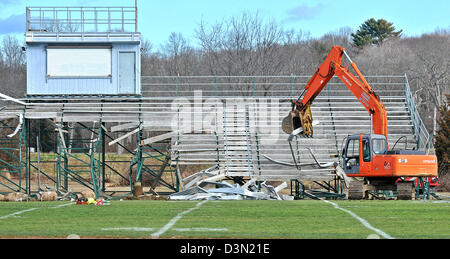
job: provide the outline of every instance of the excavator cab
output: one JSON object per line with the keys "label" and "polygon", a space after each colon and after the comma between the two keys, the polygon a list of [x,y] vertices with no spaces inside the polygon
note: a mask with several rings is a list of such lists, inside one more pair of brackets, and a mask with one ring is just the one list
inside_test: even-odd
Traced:
{"label": "excavator cab", "polygon": [[386,154],[387,150],[387,141],[385,135],[379,135],[375,134],[365,135],[360,134],[358,135],[348,135],[346,143],[344,148],[342,151],[343,166],[346,174],[356,175],[361,173],[361,171],[370,171],[374,155],[382,155]]}

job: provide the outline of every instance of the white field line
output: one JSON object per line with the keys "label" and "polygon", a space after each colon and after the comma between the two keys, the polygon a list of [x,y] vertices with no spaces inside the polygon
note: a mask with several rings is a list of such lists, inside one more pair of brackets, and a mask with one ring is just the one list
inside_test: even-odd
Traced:
{"label": "white field line", "polygon": [[65,204],[64,204],[53,207],[49,207],[52,208],[59,208],[67,206],[70,206],[76,204],[73,202]]}
{"label": "white field line", "polygon": [[[4,219],[18,215],[22,214],[23,213],[39,209],[40,208],[31,208],[29,209],[13,213],[8,215],[2,216],[1,215],[0,220],[3,219]],[[76,203],[67,203],[69,204],[64,204],[53,207],[49,207],[52,208],[58,208],[67,206],[75,204]]]}
{"label": "white field line", "polygon": [[375,232],[383,237],[387,239],[395,239],[389,235],[381,230],[376,228],[372,226],[364,219],[360,217],[351,211],[348,210],[340,207],[335,203],[319,198],[322,201],[332,205],[337,209],[341,210],[349,214],[353,217],[357,219],[359,221],[367,228]]}
{"label": "white field line", "polygon": [[155,237],[157,238],[168,230],[180,219],[185,215],[191,212],[192,211],[197,209],[202,205],[208,201],[209,200],[205,200],[196,204],[196,206],[180,213],[169,221],[169,222],[158,231],[152,234],[151,237]]}
{"label": "white field line", "polygon": [[37,209],[39,208],[29,208],[31,209],[24,210],[17,212],[7,215],[3,216],[0,217],[0,221],[2,219],[5,219],[11,217],[27,212],[32,211]]}

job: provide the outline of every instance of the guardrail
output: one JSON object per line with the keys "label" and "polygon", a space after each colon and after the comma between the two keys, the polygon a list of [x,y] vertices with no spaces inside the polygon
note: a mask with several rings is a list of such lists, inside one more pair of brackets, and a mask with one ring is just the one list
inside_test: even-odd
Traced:
{"label": "guardrail", "polygon": [[[302,76],[298,75],[284,76],[149,76],[143,75],[141,78],[142,95],[148,97],[185,97],[192,96],[196,90],[201,90],[203,96],[214,97],[288,97],[296,98],[300,95],[311,76]],[[366,78],[374,89],[382,96],[387,98],[404,95],[403,84],[403,76],[366,76]],[[332,88],[330,93],[334,96],[352,95],[339,78],[335,77],[327,84],[327,89]]]}
{"label": "guardrail", "polygon": [[26,28],[27,32],[55,32],[62,33],[69,32],[85,33],[102,32],[137,32],[137,7],[26,7]]}
{"label": "guardrail", "polygon": [[417,107],[412,94],[410,86],[408,80],[406,73],[404,76],[404,88],[406,99],[407,104],[413,125],[414,135],[417,142],[417,149],[423,148],[426,149],[433,146],[432,138],[429,133],[425,126],[417,109]]}

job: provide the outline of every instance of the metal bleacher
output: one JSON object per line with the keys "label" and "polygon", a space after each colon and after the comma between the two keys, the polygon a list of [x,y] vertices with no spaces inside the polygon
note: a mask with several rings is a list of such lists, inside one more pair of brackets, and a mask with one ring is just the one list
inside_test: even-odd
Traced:
{"label": "metal bleacher", "polygon": [[[291,143],[292,153],[287,136],[281,129],[281,122],[291,109],[291,100],[298,98],[310,76],[216,76],[141,76],[142,96],[126,97],[93,96],[68,98],[50,96],[28,101],[26,110],[20,107],[9,107],[0,112],[0,118],[16,117],[20,113],[27,119],[53,119],[56,129],[65,124],[89,125],[93,122],[105,123],[105,141],[111,146],[112,134],[120,133],[121,139],[130,137],[137,133],[137,149],[128,148],[133,158],[131,165],[136,161],[141,161],[139,168],[149,167],[140,156],[149,148],[148,157],[167,155],[163,162],[172,168],[180,166],[211,167],[218,174],[229,177],[250,177],[258,180],[302,180],[325,181],[334,179],[334,169],[330,167],[317,167],[312,154],[322,163],[327,164],[338,161],[344,138],[349,134],[367,134],[370,130],[370,115],[339,79],[334,77],[315,100],[312,106],[313,119],[319,124],[314,127],[313,138],[294,138]],[[407,149],[427,149],[432,143],[418,112],[406,76],[367,76],[366,79],[382,100],[387,110],[388,120],[389,142],[391,149],[399,138],[405,136],[407,140]],[[405,147],[404,138],[396,144],[396,149]],[[10,189],[22,188],[19,183]],[[97,136],[91,136],[92,141],[98,141]],[[17,122],[11,128],[7,130],[9,135]],[[167,171],[160,166],[159,173]],[[301,167],[295,166],[293,157]],[[1,151],[5,153],[8,147],[4,147]],[[159,180],[161,174],[154,173]],[[91,129],[100,133],[101,129]]]}
{"label": "metal bleacher", "polygon": [[[344,138],[350,134],[370,133],[370,116],[366,110],[344,85],[335,77],[315,100],[312,106],[313,119],[320,123],[314,127],[314,138],[294,138],[292,142],[292,153],[287,139],[288,135],[281,130],[281,121],[288,113],[291,108],[291,100],[298,97],[294,94],[306,84],[307,77],[287,78],[272,78],[259,86],[274,85],[265,94],[257,95],[258,87],[257,80],[251,79],[251,88],[246,88],[248,96],[202,96],[203,101],[214,98],[213,126],[209,129],[186,132],[172,139],[172,163],[187,165],[198,164],[217,165],[221,173],[230,176],[249,176],[261,179],[284,179],[321,180],[330,179],[332,168],[325,169],[312,166],[301,166],[299,171],[294,165],[293,154],[298,164],[314,164],[313,154],[322,163],[337,161],[340,154]],[[411,149],[424,148],[428,145],[429,135],[420,119],[411,96],[406,76],[366,77],[373,88],[383,101],[388,113],[389,146],[393,147],[398,138],[403,137],[395,147]],[[191,89],[204,84],[196,85],[191,77],[189,83],[177,86],[188,85]],[[284,79],[286,83],[274,82]],[[227,92],[228,95],[233,95],[234,91]],[[193,121],[193,125],[198,125],[198,121]],[[287,164],[274,163],[275,160]],[[237,86],[229,83],[230,88]],[[185,96],[185,101],[190,100]],[[211,115],[211,110],[206,111]]]}

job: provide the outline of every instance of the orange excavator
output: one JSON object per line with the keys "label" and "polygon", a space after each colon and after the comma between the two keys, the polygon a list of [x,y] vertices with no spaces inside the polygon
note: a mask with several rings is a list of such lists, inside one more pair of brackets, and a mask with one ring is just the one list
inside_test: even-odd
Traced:
{"label": "orange excavator", "polygon": [[[349,135],[346,139],[346,144],[342,151],[342,162],[341,166],[347,177],[360,177],[364,181],[351,181],[360,187],[348,187],[353,190],[348,199],[362,199],[367,191],[382,190],[397,191],[397,199],[411,199],[414,189],[414,179],[431,179],[438,176],[437,157],[433,155],[427,155],[424,151],[414,150],[389,150],[387,113],[384,104],[368,83],[355,64],[342,47],[334,46],[325,60],[318,68],[315,73],[306,85],[303,92],[298,99],[292,101],[292,109],[289,114],[282,122],[282,128],[285,133],[293,135],[313,136],[313,119],[311,111],[311,106],[315,98],[335,75],[343,82],[370,114],[371,122],[371,132],[357,135]],[[345,55],[358,77],[352,74],[348,67],[342,61]]]}

